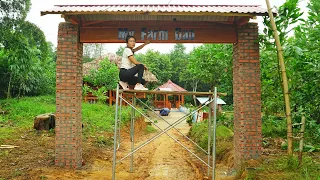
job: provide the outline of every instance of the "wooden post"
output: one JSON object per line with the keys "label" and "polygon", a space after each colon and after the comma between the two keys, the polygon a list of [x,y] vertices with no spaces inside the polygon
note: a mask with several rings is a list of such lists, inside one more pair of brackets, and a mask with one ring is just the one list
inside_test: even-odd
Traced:
{"label": "wooden post", "polygon": [[299,160],[299,165],[303,164],[302,163],[302,158],[303,146],[303,142],[305,127],[305,120],[306,122],[305,116],[302,116],[301,122],[300,137],[299,152],[298,158]]}
{"label": "wooden post", "polygon": [[169,108],[168,107],[168,95],[166,93],[165,98],[165,107]]}
{"label": "wooden post", "polygon": [[293,153],[293,138],[292,127],[291,112],[289,95],[288,84],[285,66],[283,55],[283,50],[281,46],[279,37],[274,19],[272,11],[270,5],[269,0],[266,0],[266,3],[268,8],[268,12],[273,31],[277,49],[279,62],[281,69],[282,78],[283,86],[283,90],[285,105],[286,112],[287,126],[287,135],[288,147],[287,151],[289,155],[292,155]]}
{"label": "wooden post", "polygon": [[180,104],[184,104],[184,95],[181,95],[181,101],[182,103]]}
{"label": "wooden post", "polygon": [[163,107],[164,105],[163,109],[166,105],[166,101],[165,103],[166,95],[164,93],[163,98]]}
{"label": "wooden post", "polygon": [[110,89],[109,92],[109,104],[111,107],[112,103],[112,99],[113,99],[112,95],[112,91]]}

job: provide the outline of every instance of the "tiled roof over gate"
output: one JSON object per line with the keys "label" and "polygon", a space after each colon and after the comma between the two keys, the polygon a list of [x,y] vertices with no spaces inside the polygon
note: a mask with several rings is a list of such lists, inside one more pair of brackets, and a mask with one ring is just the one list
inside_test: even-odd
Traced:
{"label": "tiled roof over gate", "polygon": [[256,16],[260,16],[267,15],[267,9],[262,8],[257,5],[184,5],[162,4],[141,5],[135,4],[130,5],[56,5],[54,8],[41,12],[41,15],[50,14],[89,14],[93,13],[100,14],[116,13],[118,12],[130,14],[135,13],[177,13],[175,14],[184,13],[189,13],[190,15],[198,13],[209,13],[218,14],[216,13],[228,14],[233,13],[241,15],[248,14]]}

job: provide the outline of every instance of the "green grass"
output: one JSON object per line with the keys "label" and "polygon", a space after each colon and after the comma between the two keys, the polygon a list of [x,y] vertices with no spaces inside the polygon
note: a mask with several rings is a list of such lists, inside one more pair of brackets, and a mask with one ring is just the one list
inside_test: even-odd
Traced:
{"label": "green grass", "polygon": [[157,132],[157,131],[153,126],[149,125],[148,124],[145,130],[145,132],[150,133]]}
{"label": "green grass", "polygon": [[0,109],[5,110],[9,114],[0,115],[0,144],[6,139],[15,138],[19,135],[19,130],[24,129],[32,129],[34,121],[34,117],[40,114],[52,112],[55,112],[55,96],[40,96],[38,97],[27,97],[19,99],[0,100]]}
{"label": "green grass", "polygon": [[[233,134],[232,130],[227,127],[223,125],[218,125],[216,129],[217,148],[216,149],[217,156],[218,158],[223,156],[225,152],[233,148],[233,144],[232,137],[233,139]],[[203,122],[194,124],[193,125],[189,133],[189,135],[201,148],[206,149],[207,149],[208,143],[208,125],[207,120]],[[211,138],[211,147],[213,146],[213,142]]]}
{"label": "green grass", "polygon": [[0,116],[0,123],[2,123],[6,126],[18,127],[23,128],[32,127],[33,125],[33,120],[35,116],[41,114],[46,113],[55,112],[55,97],[53,96],[40,96],[38,97],[27,97],[19,99],[15,99],[3,100],[0,101],[0,107],[4,110],[8,111],[10,113],[9,114],[2,116]]}
{"label": "green grass", "polygon": [[[15,138],[19,131],[23,131],[27,129],[33,129],[34,117],[40,114],[49,113],[55,113],[56,106],[55,101],[55,96],[40,96],[36,97],[26,97],[18,99],[0,100],[0,109],[5,110],[9,114],[0,115],[0,144],[6,139]],[[112,132],[114,125],[115,110],[115,106],[109,106],[105,104],[94,104],[82,103],[82,121],[84,126],[83,133],[86,137],[93,136],[97,133],[104,132]],[[122,108],[122,125],[126,124],[130,119],[131,108],[124,106]],[[135,116],[140,116],[137,112]]]}
{"label": "green grass", "polygon": [[301,179],[308,180],[319,180],[320,178],[320,164],[319,162],[315,162],[311,157],[305,154],[303,157],[303,161],[301,167],[299,164],[297,156],[284,156],[266,161],[264,161],[260,168],[259,166],[257,169],[257,174],[256,176],[266,180],[270,179],[275,180],[279,179],[301,180]]}

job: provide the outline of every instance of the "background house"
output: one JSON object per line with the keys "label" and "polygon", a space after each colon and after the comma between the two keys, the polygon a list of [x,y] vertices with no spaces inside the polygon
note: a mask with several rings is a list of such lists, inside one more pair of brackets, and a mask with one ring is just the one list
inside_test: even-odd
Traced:
{"label": "background house", "polygon": [[[187,91],[178,85],[174,83],[170,80],[167,81],[167,82],[160,86],[155,89],[155,91],[168,91],[168,93],[166,94],[161,94],[159,95],[155,94],[154,105],[155,108],[166,108],[164,107],[171,109],[172,107],[179,108],[179,106],[184,104],[184,95],[174,95],[170,94],[170,91],[180,92]],[[169,100],[169,96],[171,96],[171,97]]]}

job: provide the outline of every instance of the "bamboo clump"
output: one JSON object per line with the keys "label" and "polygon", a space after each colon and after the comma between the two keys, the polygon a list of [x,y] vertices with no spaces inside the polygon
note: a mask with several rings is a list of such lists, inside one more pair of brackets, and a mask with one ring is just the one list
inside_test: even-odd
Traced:
{"label": "bamboo clump", "polygon": [[291,115],[290,100],[289,95],[288,82],[287,78],[286,71],[283,54],[283,50],[280,41],[276,26],[273,15],[270,5],[269,0],[266,0],[266,2],[270,19],[275,40],[277,49],[279,62],[281,70],[282,81],[284,98],[285,104],[285,108],[287,124],[287,135],[288,147],[287,151],[288,155],[292,155],[293,153],[293,142],[292,123]]}

